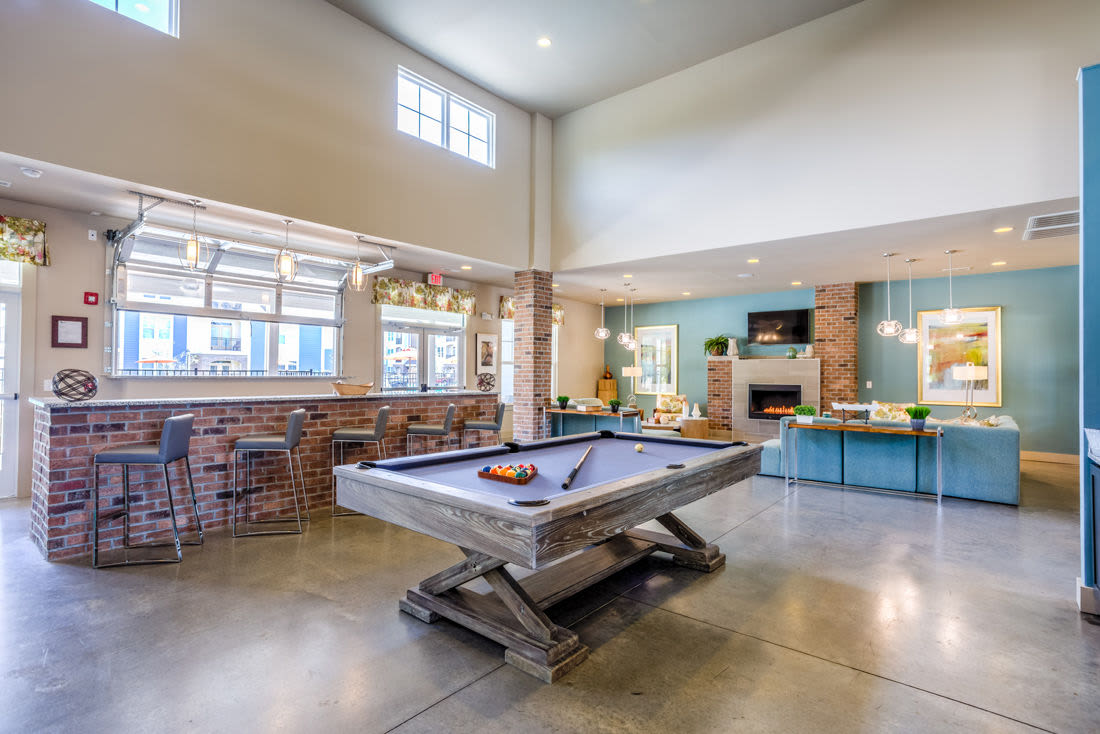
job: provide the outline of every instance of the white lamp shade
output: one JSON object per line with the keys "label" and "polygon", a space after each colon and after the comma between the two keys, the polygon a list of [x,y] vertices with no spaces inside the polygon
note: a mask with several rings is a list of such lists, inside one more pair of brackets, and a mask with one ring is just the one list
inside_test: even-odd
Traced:
{"label": "white lamp shade", "polygon": [[626,366],[622,368],[622,377],[633,377],[637,378],[642,376],[642,368],[638,366]]}
{"label": "white lamp shade", "polygon": [[953,367],[952,372],[953,378],[960,381],[979,381],[988,379],[988,367],[981,365],[975,365],[969,362],[965,365],[957,365]]}

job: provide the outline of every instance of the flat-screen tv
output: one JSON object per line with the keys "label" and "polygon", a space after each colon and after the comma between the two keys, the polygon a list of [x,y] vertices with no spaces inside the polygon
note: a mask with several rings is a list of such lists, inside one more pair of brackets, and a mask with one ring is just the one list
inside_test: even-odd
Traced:
{"label": "flat-screen tv", "polygon": [[789,310],[748,313],[748,342],[758,344],[805,344],[809,342],[810,334],[810,309]]}

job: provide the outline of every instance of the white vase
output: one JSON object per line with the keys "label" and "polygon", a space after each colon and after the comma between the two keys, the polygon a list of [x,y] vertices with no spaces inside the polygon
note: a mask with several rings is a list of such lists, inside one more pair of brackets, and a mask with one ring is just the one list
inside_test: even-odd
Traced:
{"label": "white vase", "polygon": [[796,415],[796,422],[800,424],[813,424],[813,416],[803,415]]}
{"label": "white vase", "polygon": [[698,403],[696,402],[693,409],[692,413],[692,417],[697,418],[701,417],[701,412]]}
{"label": "white vase", "polygon": [[806,346],[805,354],[807,358],[813,358],[814,354],[814,347],[812,343]]}

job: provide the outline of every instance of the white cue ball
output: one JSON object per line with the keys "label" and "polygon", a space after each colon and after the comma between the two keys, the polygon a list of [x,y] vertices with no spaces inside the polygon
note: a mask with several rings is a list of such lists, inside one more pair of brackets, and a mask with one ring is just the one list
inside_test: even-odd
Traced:
{"label": "white cue ball", "polygon": [[639,453],[644,452],[644,446],[642,443],[638,443],[634,445],[634,450]]}

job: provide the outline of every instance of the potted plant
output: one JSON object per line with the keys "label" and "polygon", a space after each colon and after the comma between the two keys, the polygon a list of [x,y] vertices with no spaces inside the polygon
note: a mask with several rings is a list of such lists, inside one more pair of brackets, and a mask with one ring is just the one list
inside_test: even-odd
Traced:
{"label": "potted plant", "polygon": [[927,406],[914,405],[905,408],[906,413],[909,415],[912,430],[917,431],[921,431],[925,430],[925,422],[931,411]]}
{"label": "potted plant", "polygon": [[794,412],[797,422],[803,424],[813,424],[813,418],[816,414],[816,410],[813,406],[807,405],[799,405],[794,407]]}
{"label": "potted plant", "polygon": [[719,335],[705,340],[704,347],[706,353],[715,356],[723,356],[727,354],[729,347],[729,337],[725,335]]}
{"label": "potted plant", "polygon": [[612,414],[618,413],[622,402],[617,399],[610,399],[608,402]]}
{"label": "potted plant", "polygon": [[567,408],[570,398],[569,396],[559,395],[556,399],[560,409],[564,410]]}

